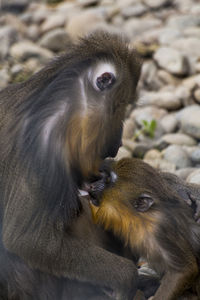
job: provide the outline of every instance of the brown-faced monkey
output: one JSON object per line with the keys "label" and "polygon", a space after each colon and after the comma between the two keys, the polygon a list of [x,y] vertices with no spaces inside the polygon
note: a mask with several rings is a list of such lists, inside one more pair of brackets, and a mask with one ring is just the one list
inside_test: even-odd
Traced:
{"label": "brown-faced monkey", "polygon": [[[70,296],[62,297],[61,288],[59,297],[54,296],[54,291],[50,283],[51,290],[47,297],[45,289],[36,295],[37,290],[48,281],[55,282],[52,278],[61,278],[68,281],[72,280],[93,285],[103,291],[107,289],[114,298],[123,300],[132,298],[135,292],[137,273],[133,262],[107,251],[93,242],[90,238],[80,233],[83,228],[77,228],[84,209],[79,198],[78,190],[84,180],[93,175],[98,176],[99,164],[108,156],[115,156],[121,143],[122,127],[127,104],[134,101],[136,87],[140,71],[140,63],[136,54],[120,37],[102,32],[97,32],[71,46],[63,56],[57,58],[46,67],[23,83],[13,85],[0,92],[0,214],[1,234],[0,257],[3,267],[0,268],[0,299],[26,299],[48,300],[75,299]],[[85,298],[82,294],[81,300]]]}
{"label": "brown-faced monkey", "polygon": [[141,160],[137,159],[122,159],[121,161],[111,163],[111,168],[114,175],[109,182],[107,182],[103,188],[102,180],[92,183],[91,200],[91,207],[95,223],[101,224],[107,230],[111,230],[114,234],[122,239],[126,245],[128,245],[133,253],[144,258],[157,273],[162,277],[160,286],[154,296],[153,300],[177,300],[185,291],[191,287],[195,289],[198,299],[200,299],[199,263],[200,255],[200,227],[193,218],[191,209],[179,195],[156,170]]}

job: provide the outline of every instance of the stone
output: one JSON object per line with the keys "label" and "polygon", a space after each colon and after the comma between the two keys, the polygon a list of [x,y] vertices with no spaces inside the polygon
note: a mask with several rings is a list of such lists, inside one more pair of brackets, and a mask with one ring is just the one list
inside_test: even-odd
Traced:
{"label": "stone", "polygon": [[167,111],[163,109],[152,106],[145,106],[147,107],[137,108],[131,113],[131,118],[133,118],[136,122],[137,124],[141,126],[143,125],[143,121],[146,120],[147,122],[151,122],[153,120],[159,121],[162,118],[167,114]]}
{"label": "stone", "polygon": [[177,128],[178,124],[178,122],[174,114],[167,114],[167,115],[163,117],[160,121],[160,123],[165,132],[166,133],[170,133],[174,132]]}
{"label": "stone", "polygon": [[200,106],[198,105],[191,105],[180,110],[176,115],[177,120],[180,122],[181,130],[185,133],[195,138],[200,139]]}
{"label": "stone", "polygon": [[115,158],[116,160],[120,160],[120,159],[128,157],[131,158],[132,156],[131,152],[124,147],[122,147],[124,146],[120,147],[116,157]]}
{"label": "stone", "polygon": [[66,17],[65,15],[61,13],[56,13],[58,14],[54,14],[50,16],[43,22],[41,26],[41,30],[43,33],[59,27],[64,27],[64,26],[66,22]]}
{"label": "stone", "polygon": [[192,152],[190,156],[191,160],[195,163],[200,163],[200,146],[198,147]]}
{"label": "stone", "polygon": [[197,103],[198,102],[200,105],[200,87],[198,88],[196,88],[193,93],[193,96]]}
{"label": "stone", "polygon": [[160,47],[155,53],[153,57],[154,59],[160,67],[166,70],[175,75],[186,75],[189,71],[188,66],[188,62],[185,56],[175,49],[173,49],[169,47]]}
{"label": "stone", "polygon": [[161,152],[155,149],[150,149],[149,152],[148,150],[144,156],[144,160],[151,160],[158,159],[162,159],[162,155]]}
{"label": "stone", "polygon": [[157,92],[150,91],[148,92],[144,92],[142,96],[142,101],[143,105],[155,105],[155,106],[169,110],[176,110],[180,108],[181,106],[181,100],[175,95],[174,90],[170,91],[165,89],[166,90],[161,90]]}
{"label": "stone", "polygon": [[163,82],[158,78],[158,70],[154,62],[152,61],[148,61],[143,63],[141,73],[140,81],[144,86],[145,89],[153,90],[157,90],[161,88],[163,86]]}
{"label": "stone", "polygon": [[182,37],[183,37],[183,34],[180,29],[175,28],[174,27],[172,31],[172,29],[168,27],[165,27],[160,30],[160,33],[158,37],[158,41],[160,45],[165,46],[170,46],[172,42],[173,42]]}
{"label": "stone", "polygon": [[169,172],[174,173],[176,169],[176,168],[175,164],[172,163],[162,159],[157,158],[159,159],[145,159],[144,161],[153,167],[160,170],[165,172]]}
{"label": "stone", "polygon": [[1,28],[0,29],[0,60],[2,60],[6,58],[9,53],[10,48],[12,44],[18,41],[19,37],[19,35],[15,28],[14,28],[10,26],[5,26]]}
{"label": "stone", "polygon": [[135,129],[136,129],[136,125],[133,119],[129,119],[125,120],[123,128],[123,138],[128,139],[133,138]]}
{"label": "stone", "polygon": [[75,15],[70,18],[66,25],[66,30],[70,37],[75,40],[84,35],[88,34],[92,31],[96,29],[99,29],[105,26],[104,19],[101,13],[97,14],[93,11],[91,10],[87,10],[79,13]]}
{"label": "stone", "polygon": [[130,38],[133,38],[149,31],[162,25],[162,21],[158,19],[154,18],[140,18],[142,19],[134,18],[130,18],[124,23],[123,30],[127,33]]}
{"label": "stone", "polygon": [[191,97],[191,93],[190,89],[186,86],[185,86],[182,84],[181,84],[176,88],[175,93],[175,97],[178,97],[180,100],[182,105],[185,106],[192,104],[193,104],[193,101]]}
{"label": "stone", "polygon": [[52,52],[33,43],[25,40],[17,43],[16,43],[11,47],[10,52],[11,56],[15,59],[19,60],[20,61],[24,61],[28,59],[28,58],[35,57],[39,58],[43,63],[48,62],[50,58],[52,58],[53,55]]}
{"label": "stone", "polygon": [[163,158],[169,162],[174,164],[175,165],[177,169],[189,167],[191,167],[191,162],[187,154],[182,148],[180,145],[170,145],[164,150],[163,151]]}
{"label": "stone", "polygon": [[172,41],[171,47],[178,50],[179,51],[187,58],[190,64],[190,72],[191,74],[194,73],[195,66],[196,62],[200,59],[200,51],[199,53],[200,45],[200,40],[199,38],[191,37],[187,37],[189,38],[184,38],[178,39],[173,42]]}
{"label": "stone", "polygon": [[153,9],[157,9],[167,5],[171,4],[171,0],[144,0],[144,3],[148,6]]}
{"label": "stone", "polygon": [[37,40],[40,35],[40,31],[39,27],[40,28],[38,25],[34,24],[33,24],[29,26],[28,25],[27,32],[27,36],[30,40],[35,41]]}
{"label": "stone", "polygon": [[76,2],[83,7],[93,6],[94,5],[98,5],[100,1],[101,0],[77,0]]}
{"label": "stone", "polygon": [[172,85],[170,86],[174,85],[175,86],[179,84],[180,83],[180,79],[179,79],[165,70],[161,69],[160,68],[157,72],[158,79],[165,85]]}
{"label": "stone", "polygon": [[200,26],[200,15],[196,15],[187,14],[183,15],[174,15],[168,18],[167,23],[166,21],[166,26],[169,26],[173,28],[180,28],[182,31],[184,28],[191,27],[196,27]]}
{"label": "stone", "polygon": [[169,133],[171,134],[166,134],[162,136],[160,140],[159,139],[158,144],[165,143],[169,145],[171,144],[178,145],[182,145],[193,146],[197,144],[196,140],[193,138],[183,133]]}
{"label": "stone", "polygon": [[192,172],[196,170],[196,168],[192,168],[192,167],[190,168],[183,168],[175,171],[175,175],[176,175],[181,178],[181,179],[186,180],[186,179]]}
{"label": "stone", "polygon": [[146,13],[148,10],[146,6],[141,3],[137,3],[135,4],[134,4],[130,6],[124,7],[121,11],[122,16],[125,18],[137,17],[142,15]]}
{"label": "stone", "polygon": [[70,38],[64,29],[61,28],[57,28],[57,29],[52,30],[43,35],[39,42],[39,45],[52,51],[59,52],[57,51],[62,51],[66,50],[70,43],[71,43],[71,39]]}
{"label": "stone", "polygon": [[198,169],[194,171],[187,177],[186,181],[189,183],[196,184],[200,184],[200,169]]}

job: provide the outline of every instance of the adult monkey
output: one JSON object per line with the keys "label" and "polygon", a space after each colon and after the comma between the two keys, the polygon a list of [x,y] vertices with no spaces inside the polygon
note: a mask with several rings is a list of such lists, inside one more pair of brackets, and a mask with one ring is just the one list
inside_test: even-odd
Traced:
{"label": "adult monkey", "polygon": [[[0,198],[1,232],[2,239],[1,252],[2,261],[9,260],[10,271],[14,273],[18,259],[25,269],[30,266],[28,273],[32,276],[31,270],[38,270],[46,274],[72,279],[93,284],[102,288],[109,288],[114,299],[132,299],[135,292],[134,280],[137,276],[134,264],[130,261],[96,246],[73,233],[73,229],[83,212],[82,206],[78,196],[78,188],[85,179],[98,174],[99,165],[102,160],[108,156],[115,156],[121,143],[122,125],[125,113],[126,105],[134,100],[135,91],[140,71],[140,65],[136,53],[128,48],[127,44],[119,37],[102,32],[96,32],[70,48],[66,54],[54,61],[38,73],[34,75],[26,82],[8,87],[0,93],[0,138],[1,142],[0,151]],[[1,285],[8,284],[3,273],[0,273]],[[9,287],[10,295],[15,295],[15,283]],[[20,300],[29,299],[27,295],[19,297]]]}

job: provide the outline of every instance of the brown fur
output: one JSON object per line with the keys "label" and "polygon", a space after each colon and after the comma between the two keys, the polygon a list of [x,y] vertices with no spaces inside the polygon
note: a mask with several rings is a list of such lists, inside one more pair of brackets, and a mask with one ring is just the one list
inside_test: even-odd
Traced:
{"label": "brown fur", "polygon": [[[155,300],[177,300],[179,296],[196,282],[199,275],[198,261],[200,257],[200,226],[196,224],[192,217],[190,209],[184,201],[179,196],[166,182],[158,172],[140,160],[134,159],[124,159],[120,161],[112,164],[112,169],[117,175],[117,180],[104,190],[99,201],[99,207],[94,206],[91,201],[93,217],[95,223],[103,225],[104,229],[109,229],[123,240],[125,244],[129,245],[133,252],[145,258],[151,266],[163,277],[159,288],[154,297]],[[196,293],[198,292],[196,283]]]}

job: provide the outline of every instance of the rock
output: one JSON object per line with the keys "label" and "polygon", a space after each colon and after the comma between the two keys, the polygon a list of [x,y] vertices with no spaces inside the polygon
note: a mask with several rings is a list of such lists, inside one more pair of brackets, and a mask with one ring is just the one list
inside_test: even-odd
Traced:
{"label": "rock", "polygon": [[76,15],[72,16],[69,20],[66,26],[66,30],[70,37],[75,40],[76,39],[87,34],[96,29],[99,29],[107,25],[105,25],[103,16],[100,13],[98,14],[91,10],[87,10],[81,12]]}
{"label": "rock", "polygon": [[13,27],[9,26],[5,26],[1,28],[0,29],[0,60],[2,60],[6,58],[9,53],[9,50],[12,44],[18,41],[19,37],[19,35],[17,31]]}
{"label": "rock", "polygon": [[5,1],[2,1],[1,6],[1,10],[4,11],[10,12],[13,13],[20,13],[24,11],[28,5],[29,4],[29,0],[9,0]]}
{"label": "rock", "polygon": [[154,18],[143,18],[139,19],[135,18],[130,18],[132,19],[128,19],[124,24],[123,28],[126,33],[131,37],[129,38],[133,38],[142,34],[147,31],[152,30],[150,29],[158,27],[162,25],[162,21]]}
{"label": "rock", "polygon": [[190,91],[197,85],[199,85],[200,81],[200,74],[192,76],[191,76],[187,78],[182,81],[182,85],[189,89]]}
{"label": "rock", "polygon": [[144,3],[151,8],[156,9],[160,8],[164,6],[166,6],[170,4],[171,4],[172,1],[170,0],[144,0]]}
{"label": "rock", "polygon": [[161,68],[165,69],[171,73],[175,75],[186,75],[189,71],[188,66],[188,62],[185,56],[178,51],[169,47],[160,47],[155,53],[153,58]]}
{"label": "rock", "polygon": [[197,149],[193,151],[190,156],[191,160],[195,163],[200,163],[200,146],[196,148]]}
{"label": "rock", "polygon": [[196,102],[200,104],[200,86],[193,91],[193,96]]}
{"label": "rock", "polygon": [[160,81],[165,85],[169,85],[173,86],[173,85],[175,86],[179,84],[180,82],[180,80],[176,77],[165,70],[161,69],[157,71],[158,80]]}
{"label": "rock", "polygon": [[169,19],[167,21],[166,25],[171,27],[174,28],[180,28],[182,31],[184,28],[191,27],[196,27],[200,26],[200,15],[196,15],[187,14],[183,15],[177,15],[169,17]]}
{"label": "rock", "polygon": [[186,180],[186,179],[192,172],[196,170],[196,168],[183,168],[175,171],[175,175],[176,175],[181,178],[181,179]]}
{"label": "rock", "polygon": [[158,75],[158,70],[154,62],[150,61],[146,62],[145,61],[142,67],[140,82],[143,84],[145,89],[153,90],[157,90],[161,88],[163,86],[163,82],[160,80],[159,79],[157,75]]}
{"label": "rock", "polygon": [[137,3],[135,4],[134,4],[130,6],[124,7],[121,11],[122,16],[125,18],[137,17],[142,15],[146,13],[148,10],[146,6],[141,3]]}
{"label": "rock", "polygon": [[193,37],[190,37],[186,38],[182,38],[172,42],[171,46],[181,52],[187,58],[190,63],[190,73],[194,73],[194,70],[196,62],[200,57],[200,51],[199,53],[200,45],[200,39],[198,38]]}
{"label": "rock", "polygon": [[143,158],[145,154],[149,149],[150,151],[151,145],[150,143],[138,142],[140,143],[135,143],[133,150],[132,148],[132,153],[133,157],[142,158]]}
{"label": "rock", "polygon": [[183,34],[180,29],[175,28],[174,27],[172,31],[172,29],[168,27],[165,27],[161,29],[158,37],[158,41],[160,45],[165,46],[170,46],[172,42],[173,42],[182,37],[183,37]]}
{"label": "rock", "polygon": [[10,78],[8,71],[8,69],[6,68],[2,68],[4,69],[0,69],[0,90],[7,86],[8,82],[9,82]]}
{"label": "rock", "polygon": [[153,167],[162,171],[166,172],[170,172],[174,173],[176,168],[175,164],[172,163],[162,159],[144,159],[144,161]]}
{"label": "rock", "polygon": [[187,177],[186,181],[189,183],[198,184],[200,184],[200,169],[198,169],[194,171]]}
{"label": "rock", "polygon": [[76,2],[82,6],[82,7],[86,7],[95,5],[99,4],[100,0],[77,0]]}
{"label": "rock", "polygon": [[144,160],[151,160],[158,159],[162,159],[162,155],[161,152],[155,149],[150,149],[152,150],[147,151],[145,155],[144,156]]}
{"label": "rock", "polygon": [[130,157],[131,159],[132,155],[131,152],[126,149],[126,148],[122,146],[123,147],[120,147],[116,157],[115,156],[115,160],[119,160],[126,157]]}
{"label": "rock", "polygon": [[48,32],[42,36],[42,37],[39,42],[39,45],[52,51],[56,51],[55,52],[66,50],[68,45],[72,42],[71,41],[68,35],[64,29],[59,28]]}
{"label": "rock", "polygon": [[56,13],[58,14],[54,14],[50,16],[43,22],[41,27],[41,31],[44,33],[48,31],[52,30],[59,27],[63,27],[65,25],[66,21],[66,17],[65,15],[61,13]]}
{"label": "rock", "polygon": [[28,59],[28,58],[35,57],[39,58],[41,62],[45,63],[45,62],[49,61],[50,58],[52,58],[53,54],[48,50],[41,47],[29,41],[22,41],[13,45],[10,50],[11,56],[15,59],[19,60],[20,61],[24,61]]}
{"label": "rock", "polygon": [[158,145],[164,143],[167,145],[173,144],[176,145],[182,145],[193,146],[197,144],[196,140],[189,136],[185,134],[181,133],[170,133],[172,134],[167,134],[163,135],[159,141],[158,140]]}
{"label": "rock", "polygon": [[143,125],[143,121],[146,120],[147,122],[151,122],[153,120],[159,121],[162,118],[167,114],[167,111],[163,109],[152,106],[145,106],[147,107],[140,108],[136,108],[131,114],[131,118],[133,118],[139,126]]}
{"label": "rock", "polygon": [[193,99],[191,97],[191,92],[189,88],[188,87],[181,84],[181,85],[178,86],[175,91],[175,97],[178,97],[180,100],[182,105],[185,106],[192,104],[193,104]]}
{"label": "rock", "polygon": [[30,40],[35,41],[37,40],[40,35],[40,30],[38,25],[34,24],[33,24],[29,26],[28,25],[27,32],[27,36]]}
{"label": "rock", "polygon": [[177,145],[171,145],[162,151],[164,159],[171,163],[173,163],[176,167],[178,169],[182,168],[191,167],[191,162],[187,154],[182,148],[181,146]]}
{"label": "rock", "polygon": [[168,92],[165,88],[165,90],[161,90],[157,92],[146,92],[141,96],[139,97],[142,97],[142,101],[143,105],[155,105],[155,106],[169,110],[176,110],[180,108],[181,106],[181,101],[175,94],[173,89],[172,91],[168,90]]}
{"label": "rock", "polygon": [[160,123],[162,127],[166,133],[171,133],[175,131],[178,125],[178,122],[174,114],[167,114],[167,115],[163,117],[160,121]]}
{"label": "rock", "polygon": [[125,120],[123,128],[123,138],[125,139],[129,139],[133,138],[135,129],[136,129],[136,125],[133,119],[128,119],[126,120]]}
{"label": "rock", "polygon": [[177,119],[180,123],[181,127],[181,130],[185,133],[190,135],[195,138],[199,139],[200,137],[200,106],[198,105],[191,105],[179,111],[176,115]]}

